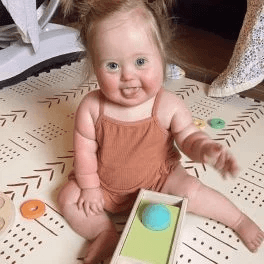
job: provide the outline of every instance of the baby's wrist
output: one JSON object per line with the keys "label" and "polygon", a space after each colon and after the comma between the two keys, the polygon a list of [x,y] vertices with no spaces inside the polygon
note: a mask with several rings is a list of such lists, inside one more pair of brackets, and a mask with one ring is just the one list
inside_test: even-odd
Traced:
{"label": "baby's wrist", "polygon": [[210,144],[215,142],[211,139],[209,138],[203,138],[205,139],[201,139],[199,143],[198,143],[201,151],[203,148],[204,147],[209,143]]}
{"label": "baby's wrist", "polygon": [[100,189],[100,186],[96,187],[87,187],[81,189],[83,190],[93,190]]}

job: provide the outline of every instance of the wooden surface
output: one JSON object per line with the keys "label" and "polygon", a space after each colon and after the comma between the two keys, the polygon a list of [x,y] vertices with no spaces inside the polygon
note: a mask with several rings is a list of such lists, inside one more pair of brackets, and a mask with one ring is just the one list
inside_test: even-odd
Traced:
{"label": "wooden surface", "polygon": [[[224,38],[211,32],[206,31],[188,26],[182,25],[177,25],[176,36],[173,42],[173,48],[172,53],[174,62],[178,62],[185,71],[186,73],[186,77],[209,84],[226,68],[232,55],[236,40],[224,39]],[[251,89],[241,92],[240,95],[263,101],[264,101],[264,81],[262,83]]]}

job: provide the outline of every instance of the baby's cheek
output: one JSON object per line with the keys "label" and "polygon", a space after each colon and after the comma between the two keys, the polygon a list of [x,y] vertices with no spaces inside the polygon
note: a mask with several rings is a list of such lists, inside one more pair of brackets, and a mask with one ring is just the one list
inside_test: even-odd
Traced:
{"label": "baby's cheek", "polygon": [[162,86],[163,80],[162,76],[159,76],[151,74],[150,76],[150,74],[145,76],[145,86],[149,88],[147,89],[153,90],[157,90]]}
{"label": "baby's cheek", "polygon": [[97,79],[99,83],[103,83],[105,79],[104,75],[102,71],[103,70],[98,70],[96,71],[95,71]]}
{"label": "baby's cheek", "polygon": [[102,89],[108,90],[115,86],[115,82],[113,77],[111,76],[106,75],[108,74],[102,73],[99,71],[97,74],[97,78],[100,88],[104,88]]}

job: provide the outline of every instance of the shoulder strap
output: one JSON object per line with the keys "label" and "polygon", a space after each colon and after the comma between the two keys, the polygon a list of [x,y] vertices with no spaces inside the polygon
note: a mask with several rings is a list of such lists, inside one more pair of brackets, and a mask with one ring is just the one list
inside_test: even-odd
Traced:
{"label": "shoulder strap", "polygon": [[153,107],[152,112],[152,116],[156,116],[159,105],[160,99],[163,92],[163,87],[161,87],[161,88],[156,96]]}
{"label": "shoulder strap", "polygon": [[102,92],[100,90],[99,92],[99,116],[103,115],[104,113],[104,103],[105,99],[104,101],[104,96]]}

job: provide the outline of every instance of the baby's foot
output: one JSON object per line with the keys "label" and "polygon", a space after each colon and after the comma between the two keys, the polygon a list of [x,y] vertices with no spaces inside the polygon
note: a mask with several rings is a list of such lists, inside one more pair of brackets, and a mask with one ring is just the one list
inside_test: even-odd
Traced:
{"label": "baby's foot", "polygon": [[240,219],[239,221],[233,229],[235,230],[235,231],[240,237],[244,243],[251,252],[256,252],[263,241],[264,239],[264,233],[250,218],[243,214]]}
{"label": "baby's foot", "polygon": [[119,238],[118,233],[114,230],[106,230],[102,232],[101,232],[92,243],[90,243],[87,249],[87,255],[83,262],[86,264],[97,264],[111,256],[113,254],[118,242]]}

